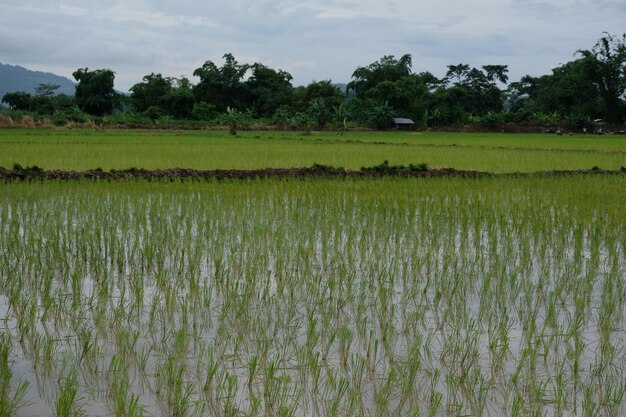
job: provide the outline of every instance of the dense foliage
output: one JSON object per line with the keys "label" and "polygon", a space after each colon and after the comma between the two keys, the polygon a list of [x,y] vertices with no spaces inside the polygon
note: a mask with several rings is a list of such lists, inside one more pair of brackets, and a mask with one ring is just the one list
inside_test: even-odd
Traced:
{"label": "dense foliage", "polygon": [[187,78],[175,79],[152,73],[130,88],[130,95],[124,97],[113,90],[114,72],[108,69],[79,69],[73,74],[78,82],[74,98],[63,95],[54,95],[55,85],[43,84],[34,96],[24,92],[7,93],[2,99],[11,109],[52,116],[53,123],[60,124],[70,121],[81,122],[91,117],[117,113],[116,122],[129,125],[211,122],[230,125],[235,114],[239,125],[246,123],[262,123],[309,130],[314,126],[318,129],[330,127],[345,129],[349,126],[368,126],[381,129],[391,127],[391,117],[405,117],[414,120],[418,128],[473,124],[494,129],[506,123],[548,126],[578,131],[591,128],[601,120],[613,125],[624,125],[626,117],[626,34],[619,37],[605,33],[591,50],[578,50],[574,60],[553,68],[552,73],[536,77],[527,75],[508,85],[508,66],[489,64],[476,68],[464,63],[448,65],[446,75],[441,79],[428,72],[413,73],[412,55],[406,54],[398,59],[390,55],[368,65],[356,67],[344,92],[329,80],[313,81],[306,86],[293,87],[291,74],[259,63],[241,65],[231,53],[224,54],[222,66],[208,60],[192,74],[200,80],[194,85]]}
{"label": "dense foliage", "polygon": [[112,112],[116,96],[114,89],[114,72],[107,69],[100,69],[91,71],[87,68],[81,68],[73,73],[74,78],[79,82],[76,88],[75,98],[77,106],[84,112],[98,116],[111,113]]}

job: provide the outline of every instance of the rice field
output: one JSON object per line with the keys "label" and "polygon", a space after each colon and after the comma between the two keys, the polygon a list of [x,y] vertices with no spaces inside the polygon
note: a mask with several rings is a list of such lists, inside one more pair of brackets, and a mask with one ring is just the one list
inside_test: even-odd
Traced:
{"label": "rice field", "polygon": [[36,416],[620,416],[625,414],[626,366],[626,192],[626,176],[573,176],[464,179],[458,178],[332,180],[279,180],[224,182],[44,182],[0,184],[0,416]]}
{"label": "rice field", "polygon": [[304,135],[300,132],[244,131],[234,138],[224,131],[149,131],[66,129],[0,129],[0,167],[10,168],[16,163],[26,166],[36,165],[45,169],[86,170],[100,168],[105,170],[131,168],[159,169],[176,167],[202,169],[247,169],[309,167],[315,163],[355,169],[377,165],[387,159],[393,166],[426,163],[431,167],[496,172],[530,172],[546,170],[566,170],[599,168],[614,170],[626,166],[626,135],[599,136],[595,135],[558,136],[547,134],[448,133],[420,132],[348,132],[343,135],[332,132],[315,132],[311,135]]}

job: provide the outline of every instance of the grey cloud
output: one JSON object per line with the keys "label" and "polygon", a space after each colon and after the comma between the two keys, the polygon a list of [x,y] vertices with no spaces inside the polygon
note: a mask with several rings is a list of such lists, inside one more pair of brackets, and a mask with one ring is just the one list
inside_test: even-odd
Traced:
{"label": "grey cloud", "polygon": [[623,31],[626,18],[626,3],[611,1],[530,0],[480,1],[469,6],[464,2],[447,0],[417,6],[409,0],[379,2],[347,0],[338,1],[320,0],[232,0],[228,2],[185,0],[174,2],[162,0],[106,1],[5,0],[0,6],[3,22],[0,28],[0,63],[29,65],[35,69],[61,71],[68,77],[78,67],[106,67],[116,71],[116,87],[124,91],[150,72],[160,72],[167,76],[190,75],[196,68],[209,59],[221,64],[223,53],[231,52],[241,61],[253,60],[292,72],[295,84],[305,84],[314,79],[332,79],[337,82],[348,81],[355,68],[375,61],[384,55],[412,54],[416,71],[430,71],[441,76],[449,64],[465,62],[475,66],[494,63],[509,65],[512,80],[524,74],[540,75],[559,63],[571,60],[576,49],[592,47],[603,31],[618,34]]}

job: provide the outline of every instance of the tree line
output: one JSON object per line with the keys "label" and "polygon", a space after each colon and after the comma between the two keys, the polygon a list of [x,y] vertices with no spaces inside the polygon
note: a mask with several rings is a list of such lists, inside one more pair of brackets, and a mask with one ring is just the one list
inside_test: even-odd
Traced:
{"label": "tree line", "polygon": [[463,63],[447,66],[445,77],[439,78],[428,72],[413,72],[412,55],[385,56],[370,64],[356,68],[345,90],[341,90],[329,80],[314,81],[305,86],[293,87],[291,74],[258,63],[242,64],[230,53],[225,54],[221,66],[209,60],[192,73],[200,80],[195,84],[185,77],[173,78],[151,73],[130,88],[130,95],[119,94],[113,89],[115,74],[111,69],[79,69],[72,74],[78,83],[74,97],[53,94],[58,86],[41,84],[33,95],[23,92],[8,93],[1,99],[12,109],[50,116],[61,125],[66,121],[81,121],[91,117],[113,117],[123,120],[157,123],[194,121],[236,124],[244,120],[286,126],[322,129],[331,126],[360,125],[383,129],[389,127],[393,116],[411,118],[421,128],[475,123],[488,127],[496,127],[504,123],[558,125],[574,130],[590,127],[593,120],[601,119],[610,124],[623,125],[626,121],[626,33],[620,37],[605,33],[591,49],[577,51],[574,59],[553,69],[551,74],[535,77],[527,75],[509,84],[508,65],[484,65],[478,68]]}

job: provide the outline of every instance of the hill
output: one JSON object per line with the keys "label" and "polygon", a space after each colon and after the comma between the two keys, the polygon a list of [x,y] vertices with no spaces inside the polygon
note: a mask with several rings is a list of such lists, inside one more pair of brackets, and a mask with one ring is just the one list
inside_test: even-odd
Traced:
{"label": "hill", "polygon": [[353,90],[349,90],[349,92],[347,86],[348,84],[346,83],[334,83],[333,85],[341,90],[342,93],[347,94],[348,98],[352,98],[355,97],[355,94]]}
{"label": "hill", "polygon": [[68,78],[53,74],[37,71],[32,71],[20,66],[9,65],[0,63],[0,99],[5,94],[11,92],[23,91],[31,94],[35,94],[35,88],[40,84],[56,84],[60,86],[56,91],[57,94],[65,94],[73,96],[75,92],[75,83]]}

